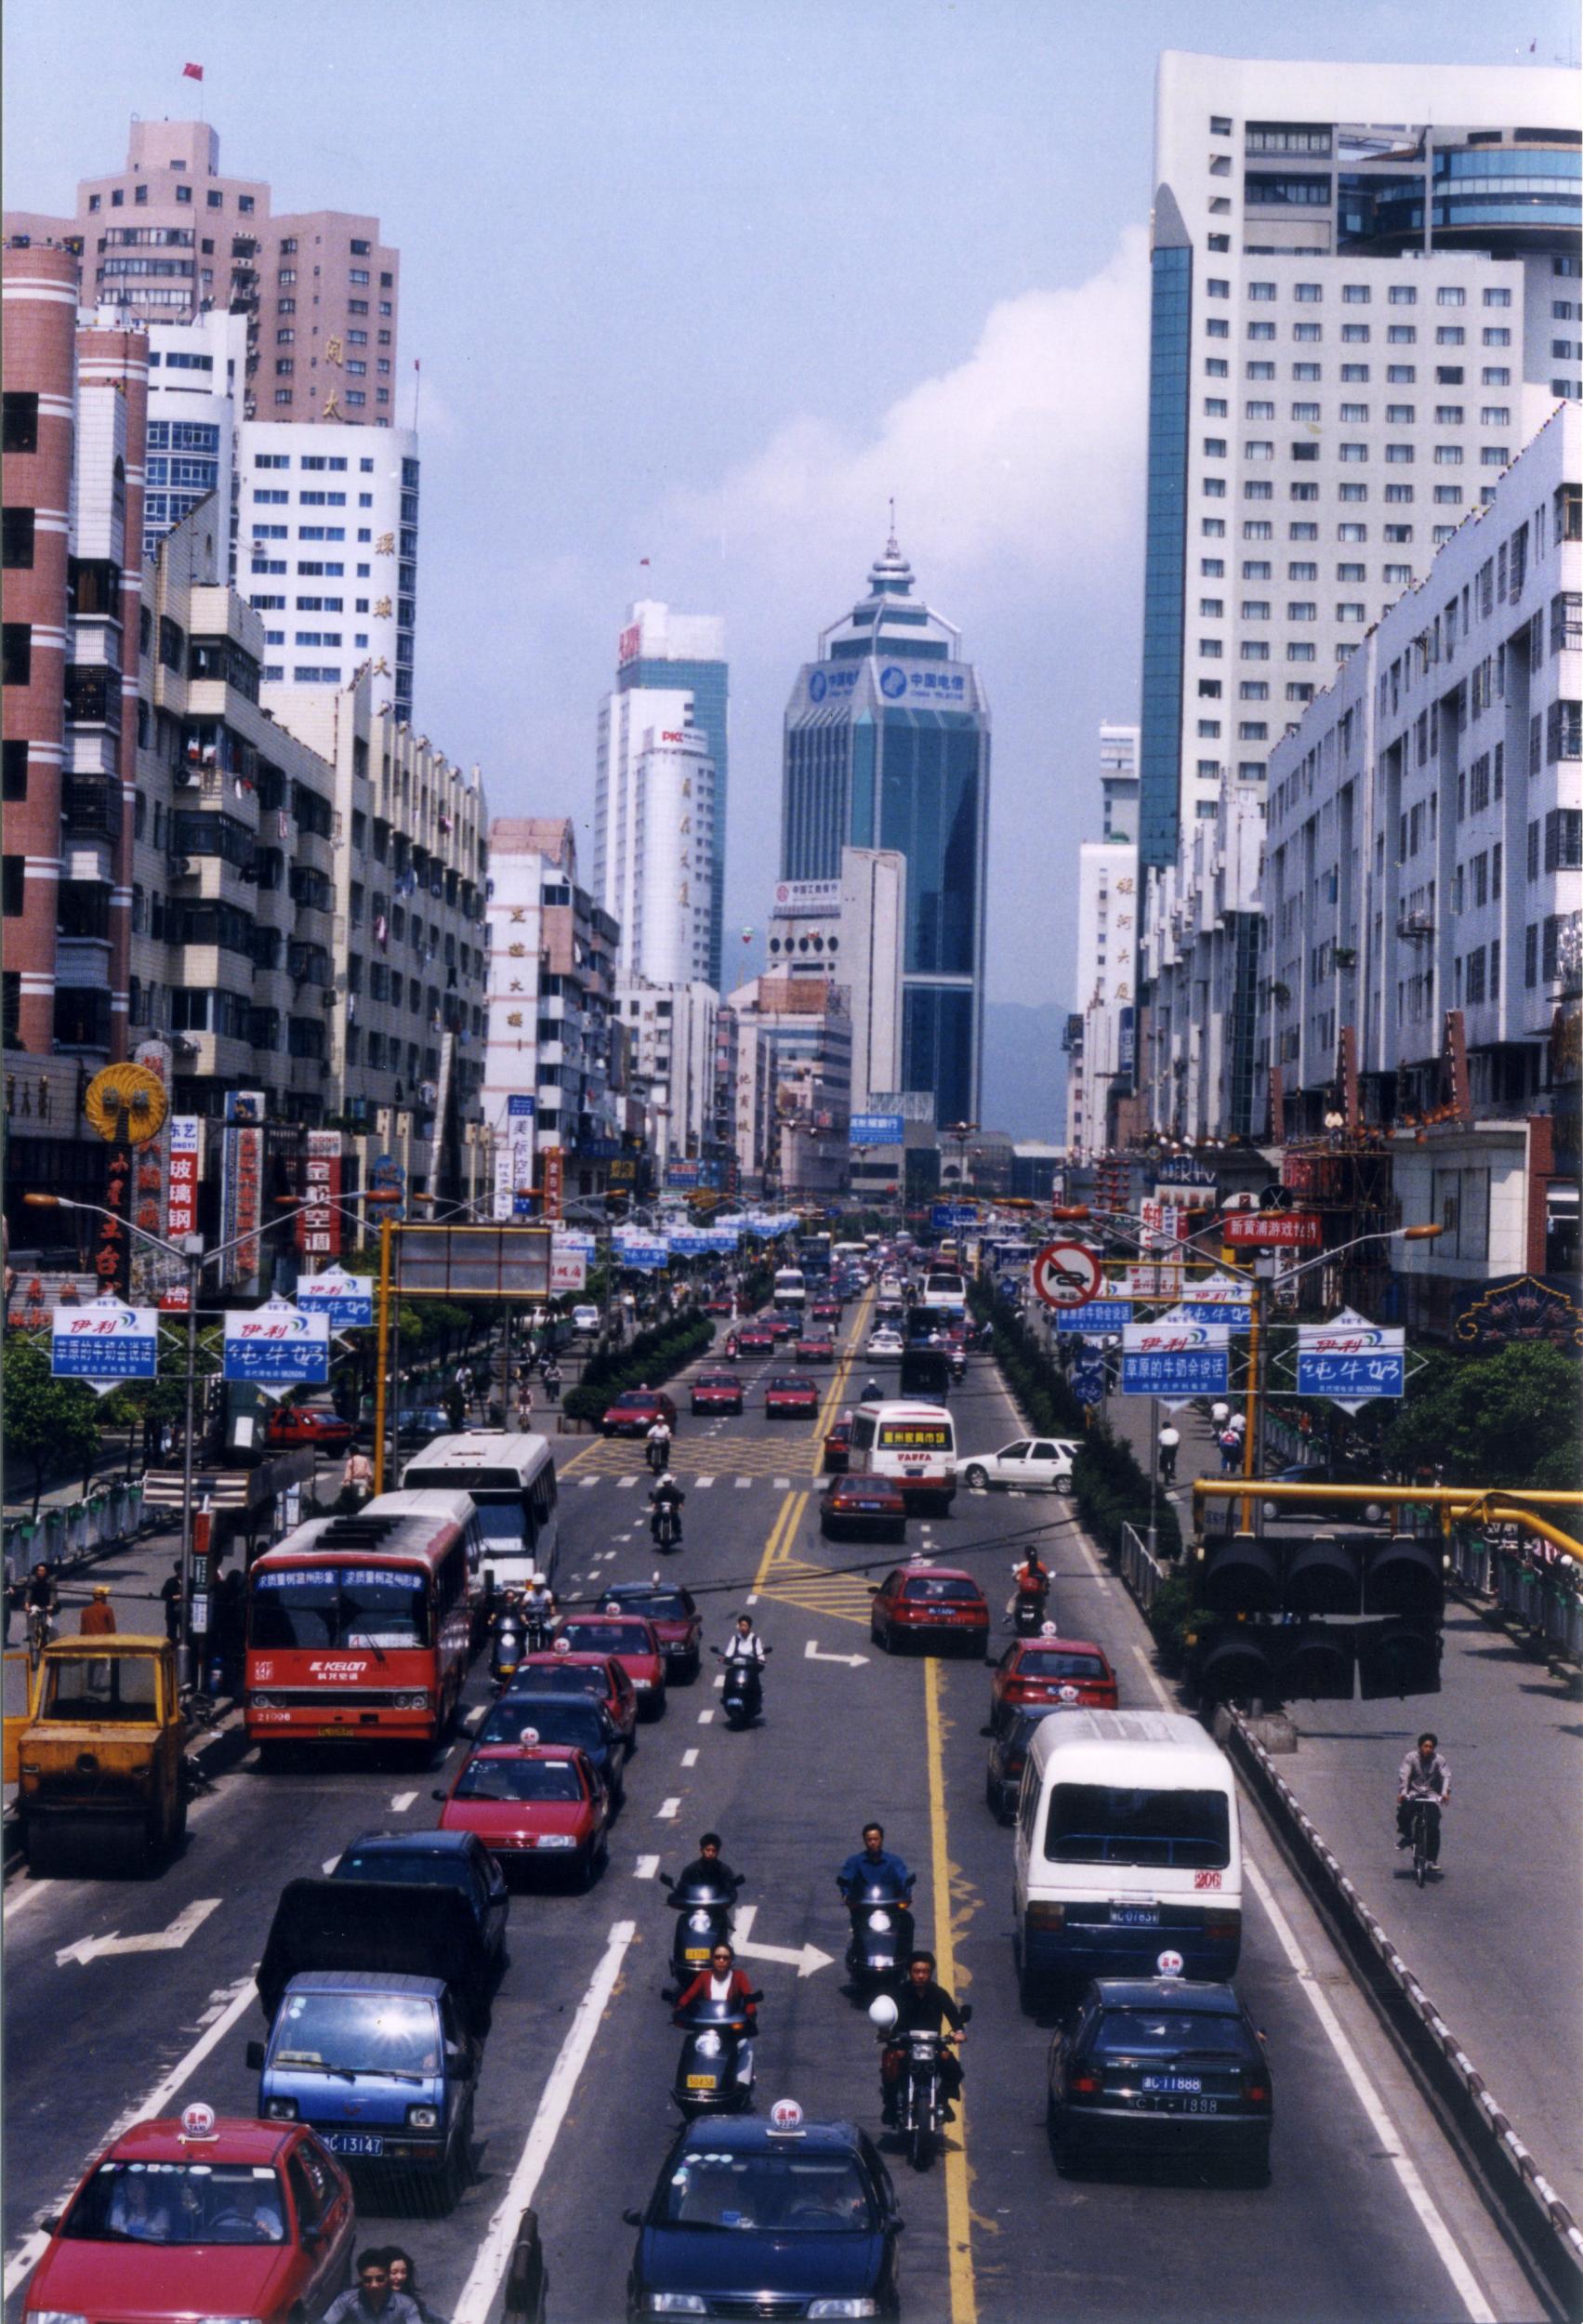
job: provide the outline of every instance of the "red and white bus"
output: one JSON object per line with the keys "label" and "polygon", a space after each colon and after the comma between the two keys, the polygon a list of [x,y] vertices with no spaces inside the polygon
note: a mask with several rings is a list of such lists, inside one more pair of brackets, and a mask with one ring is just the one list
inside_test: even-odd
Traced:
{"label": "red and white bus", "polygon": [[245,1730],[263,1753],[290,1743],[435,1745],[455,1715],[472,1650],[480,1538],[475,1504],[464,1491],[397,1491],[373,1499],[355,1514],[310,1520],[258,1558],[248,1575],[245,1687]]}

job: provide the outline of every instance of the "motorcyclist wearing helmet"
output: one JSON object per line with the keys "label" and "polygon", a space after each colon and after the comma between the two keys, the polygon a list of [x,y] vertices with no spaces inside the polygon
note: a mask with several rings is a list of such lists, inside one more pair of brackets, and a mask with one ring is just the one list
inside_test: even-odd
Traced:
{"label": "motorcyclist wearing helmet", "polygon": [[652,1467],[661,1472],[668,1468],[668,1457],[671,1445],[671,1431],[662,1414],[650,1427],[646,1434],[646,1454]]}
{"label": "motorcyclist wearing helmet", "polygon": [[661,1510],[667,1509],[671,1512],[674,1526],[674,1539],[679,1545],[681,1540],[681,1511],[686,1495],[667,1468],[649,1493],[652,1536],[658,1542]]}

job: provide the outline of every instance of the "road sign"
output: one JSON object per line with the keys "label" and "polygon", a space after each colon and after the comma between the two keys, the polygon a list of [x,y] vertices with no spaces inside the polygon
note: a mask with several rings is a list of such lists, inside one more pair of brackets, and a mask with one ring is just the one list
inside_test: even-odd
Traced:
{"label": "road sign", "polygon": [[1048,1305],[1058,1310],[1080,1307],[1097,1297],[1103,1278],[1099,1254],[1085,1245],[1071,1241],[1055,1241],[1044,1247],[1032,1263],[1031,1279],[1035,1293]]}
{"label": "road sign", "polygon": [[1123,1333],[1122,1393],[1185,1397],[1227,1392],[1229,1384],[1229,1329],[1224,1324],[1192,1321],[1171,1314],[1149,1323],[1129,1325]]}
{"label": "road sign", "polygon": [[1131,1301],[1102,1299],[1088,1301],[1079,1309],[1057,1310],[1056,1326],[1059,1334],[1075,1334],[1089,1337],[1120,1333],[1135,1318]]}
{"label": "road sign", "polygon": [[1102,1402],[1106,1390],[1106,1376],[1102,1361],[1090,1364],[1080,1364],[1075,1367],[1070,1376],[1070,1385],[1078,1401],[1086,1406],[1094,1406]]}

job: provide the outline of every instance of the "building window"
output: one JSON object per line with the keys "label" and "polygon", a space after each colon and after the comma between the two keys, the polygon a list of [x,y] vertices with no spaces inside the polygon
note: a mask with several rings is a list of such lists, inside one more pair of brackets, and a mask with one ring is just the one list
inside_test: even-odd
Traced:
{"label": "building window", "polygon": [[35,510],[31,507],[7,507],[0,518],[0,565],[7,569],[32,569],[34,562]]}
{"label": "building window", "polygon": [[1341,297],[1343,304],[1365,304],[1371,301],[1371,287],[1363,284],[1350,284],[1343,285]]}
{"label": "building window", "polygon": [[3,399],[3,420],[0,424],[0,447],[7,454],[36,453],[38,442],[38,396],[36,392],[5,391]]}
{"label": "building window", "polygon": [[31,625],[6,623],[0,628],[0,678],[7,686],[27,686],[31,681],[32,640]]}
{"label": "building window", "polygon": [[24,909],[25,858],[21,854],[6,854],[3,859],[3,912],[5,918],[20,918]]}

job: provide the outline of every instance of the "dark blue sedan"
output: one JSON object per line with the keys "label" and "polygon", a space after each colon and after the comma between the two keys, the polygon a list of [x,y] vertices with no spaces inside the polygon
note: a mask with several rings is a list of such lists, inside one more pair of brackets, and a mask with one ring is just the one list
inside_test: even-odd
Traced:
{"label": "dark blue sedan", "polygon": [[409,1831],[373,1831],[361,1834],[338,1859],[329,1878],[338,1881],[440,1886],[460,1893],[477,1924],[484,1958],[496,1974],[503,1963],[509,1897],[498,1864],[474,1834],[418,1829]]}
{"label": "dark blue sedan", "polygon": [[671,2146],[646,2210],[625,2214],[640,2231],[628,2278],[627,2314],[634,2322],[661,2315],[798,2317],[893,2317],[899,2313],[896,2239],[903,2223],[886,2168],[867,2135],[851,2122],[787,2120],[784,2104],[771,2118],[712,2118],[688,2125]]}

